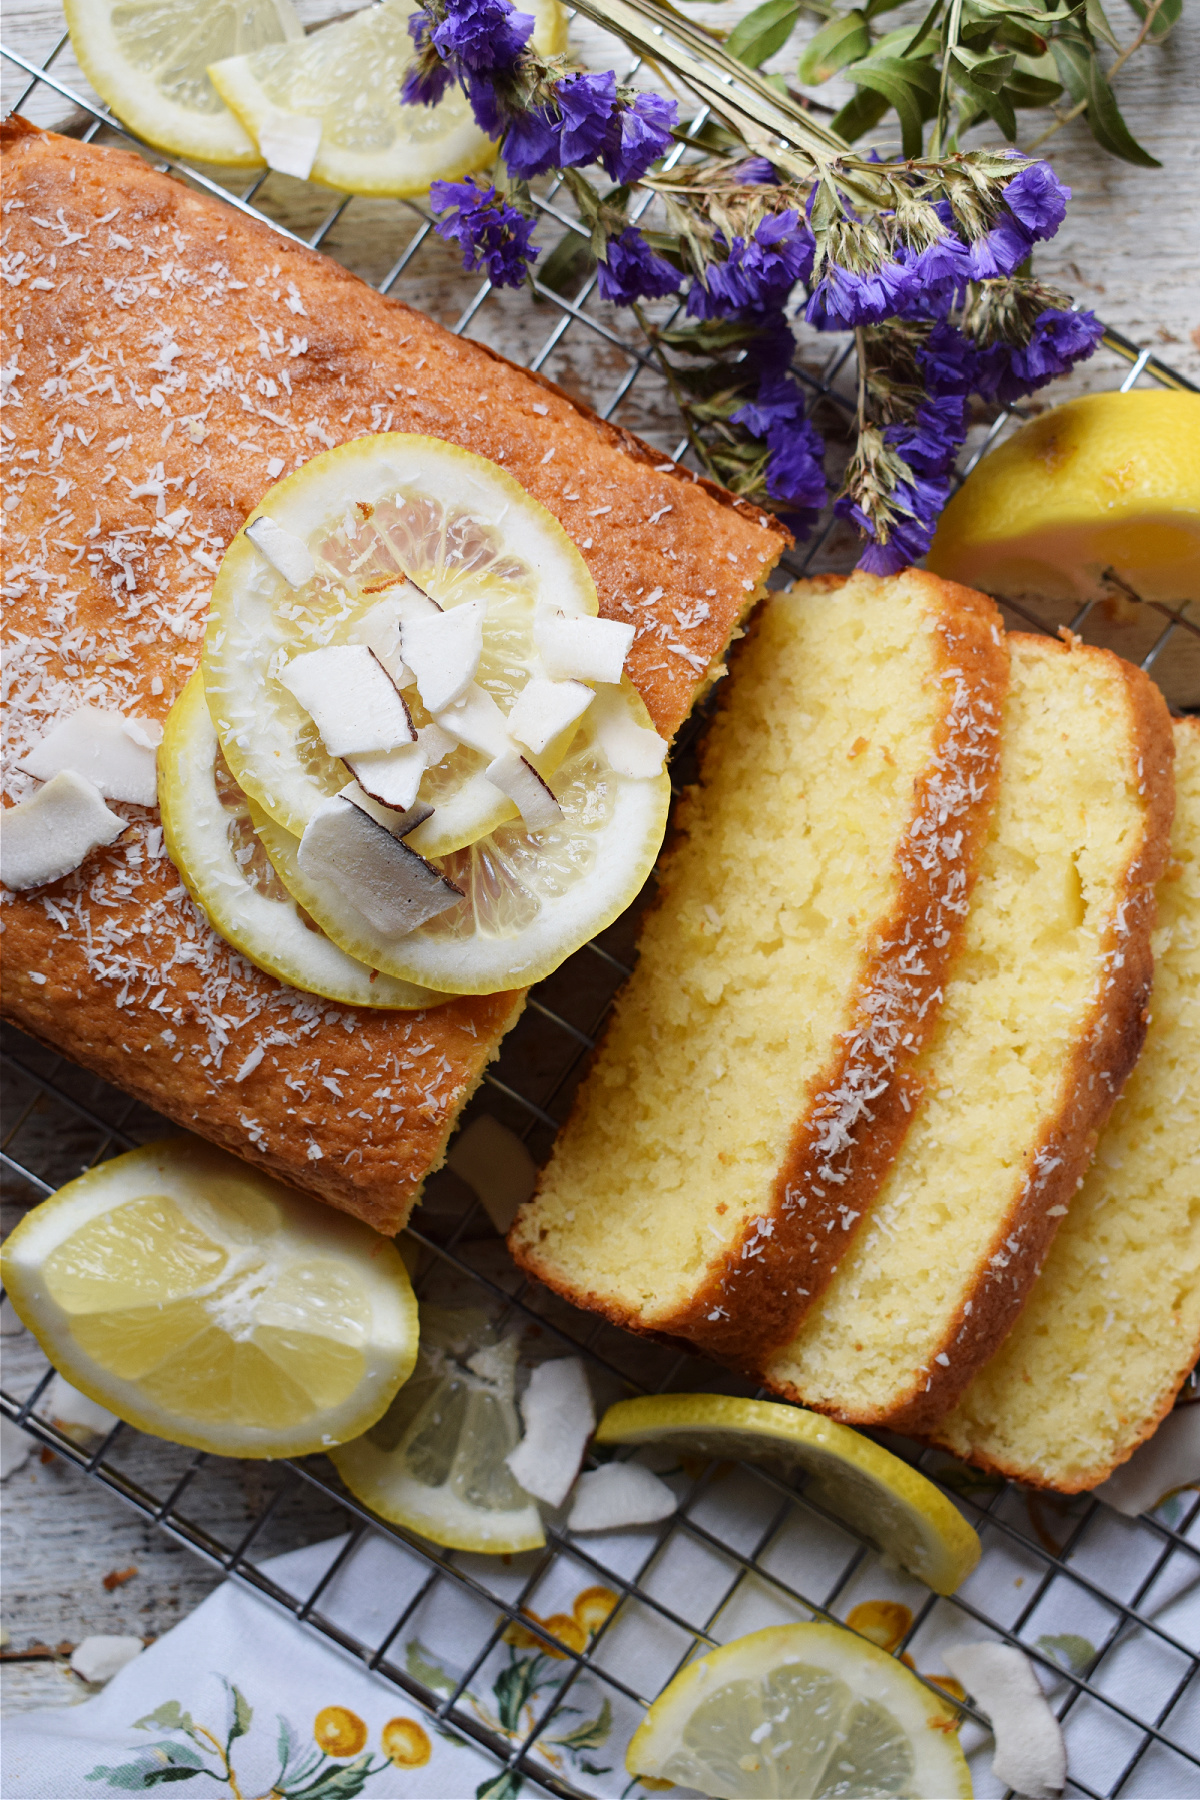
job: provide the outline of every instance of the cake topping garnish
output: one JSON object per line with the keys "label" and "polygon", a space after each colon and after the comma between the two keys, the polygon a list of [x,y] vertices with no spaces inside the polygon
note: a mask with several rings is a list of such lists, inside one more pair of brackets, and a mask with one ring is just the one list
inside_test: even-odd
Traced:
{"label": "cake topping garnish", "polygon": [[315,565],[308,547],[301,538],[263,514],[245,527],[245,535],[292,588],[299,590],[315,578]]}
{"label": "cake topping garnish", "polygon": [[103,797],[151,807],[156,803],[156,774],[155,751],[162,738],[162,727],[153,720],[128,718],[115,711],[84,705],[57,722],[19,762],[20,769],[46,781],[65,769],[85,778]]}
{"label": "cake topping garnish", "polygon": [[381,663],[364,644],[347,644],[306,652],[289,661],[277,678],[310,714],[329,754],[334,757],[384,753],[415,742],[416,735],[406,703]]}
{"label": "cake topping garnish", "polygon": [[529,762],[512,749],[493,761],[485,771],[486,778],[517,805],[524,822],[532,831],[552,826],[562,818],[562,810],[552,791]]}
{"label": "cake topping garnish", "polygon": [[572,680],[555,681],[536,675],[530,678],[518,696],[508,719],[508,735],[539,755],[555,737],[581,717],[593,700],[593,690],[584,683]]}
{"label": "cake topping garnish", "polygon": [[317,807],[300,842],[296,860],[302,872],[310,878],[331,883],[376,930],[389,937],[405,935],[462,900],[462,891],[361,807],[339,794]]}
{"label": "cake topping garnish", "polygon": [[620,681],[626,657],[634,639],[634,625],[597,617],[573,615],[547,610],[534,623],[534,640],[548,674],[553,678],[615,684]]}
{"label": "cake topping garnish", "polygon": [[582,1359],[571,1357],[545,1362],[534,1369],[520,1404],[525,1433],[520,1443],[505,1459],[512,1474],[526,1492],[554,1507],[562,1503],[570,1490],[581,1465],[586,1446],[595,1424],[595,1414]]}
{"label": "cake topping garnish", "polygon": [[661,773],[668,748],[666,741],[655,731],[639,725],[630,717],[628,710],[606,693],[597,694],[594,710],[596,734],[600,746],[615,772],[636,779],[648,779]]}
{"label": "cake topping garnish", "polygon": [[435,715],[460,698],[474,678],[483,650],[483,625],[488,606],[485,599],[467,600],[444,612],[403,618],[400,628],[401,653],[407,666],[413,671],[423,704]]}
{"label": "cake topping garnish", "polygon": [[56,881],[79,866],[92,849],[113,843],[126,828],[126,821],[106,807],[102,796],[92,781],[66,768],[53,776],[34,796],[3,812],[3,831],[0,835],[0,880],[12,890],[23,890]]}
{"label": "cake topping garnish", "polygon": [[678,1502],[671,1488],[650,1470],[636,1463],[613,1462],[580,1476],[567,1526],[572,1532],[599,1532],[655,1522],[675,1512]]}

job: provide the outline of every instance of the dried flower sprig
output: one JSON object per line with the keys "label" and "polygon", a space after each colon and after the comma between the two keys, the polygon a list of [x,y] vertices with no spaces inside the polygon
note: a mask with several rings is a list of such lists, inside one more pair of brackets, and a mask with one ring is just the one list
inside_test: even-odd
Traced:
{"label": "dried flower sprig", "polygon": [[[971,396],[1009,405],[1090,354],[1102,334],[1097,321],[1024,272],[1034,245],[1055,235],[1070,196],[1048,165],[1005,151],[970,151],[891,162],[861,156],[719,48],[707,51],[697,29],[649,0],[579,0],[579,4],[700,93],[713,112],[699,141],[681,130],[676,102],[532,49],[533,19],[504,0],[424,0],[409,25],[416,50],[402,89],[408,102],[433,104],[453,79],[463,87],[479,126],[498,142],[502,166],[493,181],[436,182],[430,192],[440,231],[497,285],[520,285],[539,255],[530,180],[554,170],[576,200],[580,235],[546,259],[540,281],[558,286],[580,262],[593,263],[602,297],[632,307],[683,410],[693,447],[707,471],[738,492],[775,507],[802,531],[826,497],[823,445],[795,370],[797,326],[855,333],[859,369],[857,442],[835,505],[868,539],[861,566],[887,573],[924,554],[949,491],[951,472],[967,431]],[[643,302],[681,296],[683,315],[658,326],[645,315]],[[612,184],[603,191],[585,170],[599,166]],[[648,206],[662,228],[642,229]]]}

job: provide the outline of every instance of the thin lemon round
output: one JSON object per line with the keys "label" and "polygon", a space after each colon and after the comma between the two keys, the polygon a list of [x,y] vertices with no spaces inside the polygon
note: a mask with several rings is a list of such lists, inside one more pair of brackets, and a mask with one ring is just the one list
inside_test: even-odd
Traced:
{"label": "thin lemon round", "polygon": [[[407,22],[416,9],[413,0],[385,0],[311,34],[301,43],[275,46],[213,64],[210,76],[223,98],[255,141],[263,132],[285,130],[294,122],[320,121],[320,139],[309,179],[335,189],[366,195],[412,196],[425,193],[435,179],[457,179],[493,161],[496,145],[481,131],[459,86],[453,82],[436,106],[404,105],[400,98],[402,79],[415,51]],[[565,15],[556,0],[532,0],[528,10],[535,16],[534,47],[546,56],[566,48]]]}
{"label": "thin lemon round", "polygon": [[447,996],[382,974],[340,950],[298,906],[273,869],[251,822],[248,802],[227,768],[206,703],[201,670],[195,672],[172,709],[158,755],[158,792],[166,848],[193,900],[204,911],[215,931],[261,969],[294,987],[344,1004],[410,1010],[436,1005]]}
{"label": "thin lemon round", "polygon": [[[437,438],[391,433],[362,437],[318,456],[268,490],[246,524],[265,516],[305,541],[315,562],[315,578],[298,592],[270,565],[241,530],[233,540],[214,585],[203,663],[207,698],[228,764],[242,789],[286,831],[299,838],[317,805],[343,788],[351,776],[345,764],[328,756],[307,712],[276,677],[293,656],[325,645],[349,643],[358,622],[407,575],[445,609],[482,597],[487,603],[482,654],[475,679],[507,715],[536,664],[532,624],[537,603],[573,615],[597,614],[596,588],[579,551],[552,515],[497,464]],[[483,775],[489,756],[461,745],[424,775],[418,797],[436,810],[409,842],[424,856],[438,856],[472,842],[517,815],[515,806]],[[553,774],[571,739],[567,733],[532,760],[543,777]],[[416,726],[430,722],[414,686],[404,690]]]}
{"label": "thin lemon round", "polygon": [[539,1547],[546,1541],[538,1507],[515,1480],[504,1461],[522,1437],[515,1404],[516,1335],[498,1343],[484,1315],[477,1312],[421,1308],[421,1347],[416,1372],[381,1419],[363,1436],[330,1453],[345,1486],[380,1516],[445,1547],[505,1555]]}
{"label": "thin lemon round", "polygon": [[692,1661],[659,1696],[631,1740],[625,1757],[628,1773],[669,1781],[720,1800],[823,1800],[837,1796],[892,1796],[899,1800],[971,1800],[972,1784],[956,1731],[956,1714],[898,1660],[839,1626],[813,1623],[772,1627],[735,1640]]}
{"label": "thin lemon round", "polygon": [[295,1192],[210,1145],[174,1138],[149,1144],[88,1171],[30,1212],[7,1238],[0,1261],[7,1295],[56,1368],[88,1397],[143,1431],[212,1453],[253,1458],[294,1456],[325,1449],[365,1430],[384,1412],[417,1361],[418,1313],[406,1271],[395,1246],[360,1223]]}
{"label": "thin lemon round", "polygon": [[[666,772],[645,779],[615,774],[598,741],[591,710],[584,714],[568,755],[549,783],[563,814],[553,827],[532,831],[517,821],[438,861],[438,866],[464,893],[463,901],[405,936],[387,937],[375,929],[338,886],[303,874],[297,863],[297,840],[252,805],[251,816],[280,879],[331,940],[354,957],[396,977],[451,993],[497,993],[539,981],[626,910],[650,874],[664,838],[671,788]],[[627,678],[618,693],[632,723],[649,730],[649,714]]]}
{"label": "thin lemon round", "polygon": [[221,98],[207,73],[208,65],[219,58],[239,56],[304,38],[303,29],[288,0],[64,0],[66,20],[77,61],[93,88],[129,128],[150,143],[175,155],[229,167],[258,168],[264,162],[255,140]]}
{"label": "thin lemon round", "polygon": [[952,1594],[976,1565],[982,1552],[979,1537],[936,1486],[902,1460],[845,1425],[795,1406],[709,1394],[646,1396],[614,1404],[602,1418],[596,1436],[596,1443],[656,1444],[713,1458],[775,1463],[791,1474],[802,1472],[809,1477],[808,1494],[941,1594]]}
{"label": "thin lemon round", "polygon": [[1099,393],[1075,399],[1030,421],[983,458],[943,513],[927,561],[932,571],[991,593],[1016,598],[1024,594],[1075,603],[1105,594],[1104,574],[1109,567],[1142,598],[1170,603],[1200,599],[1200,395],[1168,390]]}

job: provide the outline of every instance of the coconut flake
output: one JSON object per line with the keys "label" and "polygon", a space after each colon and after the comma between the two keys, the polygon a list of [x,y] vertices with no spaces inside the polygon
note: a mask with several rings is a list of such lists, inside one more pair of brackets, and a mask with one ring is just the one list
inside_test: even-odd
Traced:
{"label": "coconut flake", "polygon": [[513,749],[492,762],[484,772],[487,779],[517,805],[524,823],[533,831],[551,827],[562,818],[561,808],[552,791],[530,763]]}
{"label": "coconut flake", "polygon": [[649,1470],[636,1463],[613,1462],[581,1475],[568,1521],[568,1529],[575,1532],[605,1531],[655,1522],[676,1511],[677,1499],[669,1486]]}
{"label": "coconut flake", "polygon": [[555,682],[536,675],[530,679],[518,696],[508,719],[508,734],[538,755],[549,743],[584,713],[594,698],[593,689],[577,681]]}
{"label": "coconut flake", "polygon": [[484,1114],[478,1117],[457,1136],[447,1158],[449,1168],[473,1189],[496,1230],[502,1235],[506,1235],[519,1208],[531,1197],[536,1183],[537,1167],[521,1138],[490,1115]]}
{"label": "coconut flake", "polygon": [[486,602],[482,599],[465,602],[446,611],[401,620],[400,641],[403,659],[414,674],[423,703],[436,716],[464,694],[474,677],[482,651]]}
{"label": "coconut flake", "polygon": [[595,617],[549,612],[535,618],[534,638],[548,675],[557,680],[573,679],[583,682],[616,683],[620,681],[624,663],[635,634],[634,625]]}
{"label": "coconut flake", "polygon": [[277,111],[259,127],[257,133],[258,147],[271,169],[304,180],[308,180],[319,149],[322,135],[322,122],[320,118],[296,113]]}
{"label": "coconut flake", "polygon": [[598,695],[593,717],[598,742],[615,773],[633,778],[648,779],[661,773],[668,746],[667,742],[655,731],[635,724],[616,693]]}
{"label": "coconut flake", "polygon": [[520,1403],[525,1432],[521,1442],[505,1459],[511,1473],[525,1491],[552,1506],[561,1505],[576,1478],[589,1437],[595,1425],[595,1414],[582,1359],[571,1357],[538,1364]]}
{"label": "coconut flake", "polygon": [[1061,1727],[1049,1705],[1029,1659],[1017,1647],[994,1641],[957,1644],[941,1651],[946,1668],[966,1687],[990,1722],[996,1744],[991,1769],[998,1781],[1030,1800],[1051,1800],[1062,1791],[1067,1776],[1067,1755]]}
{"label": "coconut flake", "polygon": [[416,736],[406,704],[377,657],[364,645],[341,645],[303,653],[286,664],[278,678],[312,717],[328,753],[336,758],[389,752],[415,741]]}
{"label": "coconut flake", "polygon": [[87,1637],[77,1645],[70,1658],[70,1668],[84,1680],[94,1685],[106,1683],[141,1654],[144,1646],[140,1638],[122,1635],[97,1634]]}
{"label": "coconut flake", "polygon": [[392,751],[344,758],[361,789],[384,807],[404,811],[412,808],[428,762],[425,746],[419,740]]}
{"label": "coconut flake", "polygon": [[19,891],[55,881],[79,866],[92,849],[112,843],[126,828],[126,821],[108,809],[94,783],[70,770],[62,770],[30,798],[0,814],[0,880],[11,889]]}
{"label": "coconut flake", "polygon": [[399,689],[410,685],[415,679],[413,672],[404,662],[400,647],[400,634],[404,620],[438,615],[442,609],[409,579],[401,587],[376,604],[353,625],[348,633],[350,641],[363,644],[373,651]]}
{"label": "coconut flake", "polygon": [[297,862],[303,874],[333,884],[376,930],[388,937],[405,935],[460,901],[463,892],[360,807],[337,795],[319,806],[310,819],[298,847]]}
{"label": "coconut flake", "polygon": [[1193,1403],[1176,1408],[1165,1417],[1151,1438],[1137,1449],[1129,1460],[1094,1490],[1096,1497],[1126,1516],[1134,1517],[1153,1510],[1175,1490],[1200,1483],[1200,1405]]}
{"label": "coconut flake", "polygon": [[340,789],[339,797],[350,801],[382,825],[395,837],[402,839],[433,815],[434,808],[421,802],[404,808],[395,808],[380,802],[368,792],[364,791],[356,780]]}
{"label": "coconut flake", "polygon": [[162,737],[162,728],[154,721],[126,718],[118,712],[84,705],[57,722],[20,761],[18,767],[46,782],[65,769],[85,778],[106,798],[152,807],[157,799],[155,750]]}
{"label": "coconut flake", "polygon": [[307,546],[299,536],[280,526],[266,515],[261,514],[245,526],[245,535],[293,589],[300,589],[315,577],[315,564]]}
{"label": "coconut flake", "polygon": [[425,754],[428,767],[432,767],[442,762],[458,744],[460,740],[449,731],[434,722],[418,729],[417,736]]}
{"label": "coconut flake", "polygon": [[473,681],[462,696],[437,716],[435,723],[456,740],[494,758],[502,757],[512,749],[505,716],[490,694]]}

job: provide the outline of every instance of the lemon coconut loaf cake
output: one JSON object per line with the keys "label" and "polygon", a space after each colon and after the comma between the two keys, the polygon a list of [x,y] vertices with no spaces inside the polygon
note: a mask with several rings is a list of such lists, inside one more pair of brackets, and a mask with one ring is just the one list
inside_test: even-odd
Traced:
{"label": "lemon coconut loaf cake", "polygon": [[[787,540],[775,521],[683,471],[539,378],[382,296],[332,261],[154,170],[139,156],[46,133],[11,117],[1,131],[10,269],[3,329],[10,393],[5,512],[6,801],[19,800],[31,785],[15,764],[55,721],[87,703],[161,724],[198,663],[210,588],[230,541],[282,469],[368,433],[399,431],[436,436],[502,464],[582,548],[605,615],[637,626],[626,669],[666,739],[720,669],[728,640]],[[328,1002],[262,972],[220,939],[191,901],[166,853],[156,808],[130,806],[122,837],[52,886],[3,895],[6,1017],[180,1124],[389,1233],[404,1225],[425,1175],[439,1164],[460,1111],[523,1005],[523,991],[458,997],[412,1012]]]}
{"label": "lemon coconut loaf cake", "polygon": [[932,1436],[958,1455],[1031,1485],[1073,1492],[1097,1486],[1156,1428],[1200,1353],[1200,720],[1175,722],[1177,802],[1169,868],[1159,885],[1151,1018],[1144,1049],[1100,1139],[1094,1159],[1015,1328]]}
{"label": "lemon coconut loaf cake", "polygon": [[763,1367],[774,1390],[848,1422],[924,1432],[947,1411],[1013,1325],[1088,1164],[1097,1135],[1138,1056],[1145,1030],[1156,884],[1166,865],[1174,800],[1171,726],[1165,703],[1146,675],[1106,650],[1018,633],[1009,638],[1013,674],[1005,710],[1000,794],[967,922],[965,947],[951,975],[937,1025],[917,1070],[923,1101],[864,1228],[850,1247],[822,1301],[786,1350]]}
{"label": "lemon coconut loaf cake", "polygon": [[741,653],[705,751],[700,786],[686,797],[634,972],[534,1199],[517,1215],[509,1245],[524,1269],[566,1296],[632,1329],[683,1337],[730,1362],[753,1368],[786,1342],[847,1249],[910,1122],[917,1091],[912,1072],[952,967],[995,795],[1008,654],[995,606],[981,595],[912,570],[887,581],[864,574],[806,582],[766,602]]}

